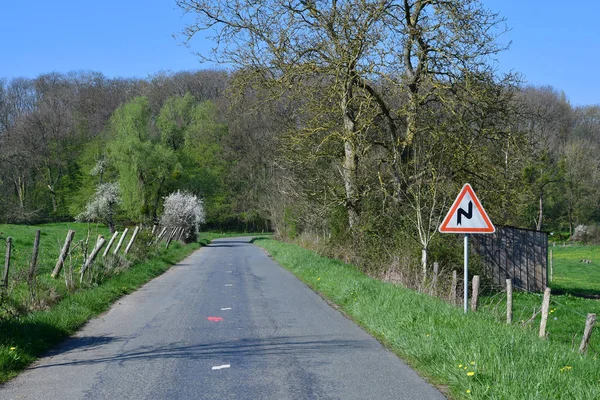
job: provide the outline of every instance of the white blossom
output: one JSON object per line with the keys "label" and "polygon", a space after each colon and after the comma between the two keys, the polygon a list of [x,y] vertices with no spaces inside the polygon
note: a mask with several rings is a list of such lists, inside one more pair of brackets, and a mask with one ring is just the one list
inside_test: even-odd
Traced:
{"label": "white blossom", "polygon": [[82,221],[99,221],[104,222],[111,226],[113,222],[112,217],[114,213],[114,207],[121,202],[119,185],[116,181],[112,183],[103,183],[98,186],[94,195],[87,204],[84,211],[76,217],[77,220]]}
{"label": "white blossom", "polygon": [[97,161],[95,165],[90,172],[90,175],[95,176],[102,176],[105,171],[107,167],[107,164],[106,159],[102,158]]}
{"label": "white blossom", "polygon": [[160,222],[163,227],[169,228],[183,227],[185,230],[185,238],[187,242],[196,240],[199,232],[199,225],[205,221],[205,214],[202,199],[191,193],[178,191],[172,193],[165,197],[164,204],[164,211],[161,217]]}

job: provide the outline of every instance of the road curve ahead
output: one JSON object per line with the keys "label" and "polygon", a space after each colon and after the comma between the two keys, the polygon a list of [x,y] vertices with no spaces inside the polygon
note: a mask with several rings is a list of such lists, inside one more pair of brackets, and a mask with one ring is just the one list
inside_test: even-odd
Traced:
{"label": "road curve ahead", "polygon": [[250,238],[220,239],[198,251],[134,293],[119,300],[107,313],[91,321],[77,334],[16,378],[0,388],[0,399],[68,400],[73,399],[304,399],[428,399],[444,399],[443,395],[420,378],[417,374],[360,328],[331,307],[290,273],[272,260],[259,248],[249,243]]}

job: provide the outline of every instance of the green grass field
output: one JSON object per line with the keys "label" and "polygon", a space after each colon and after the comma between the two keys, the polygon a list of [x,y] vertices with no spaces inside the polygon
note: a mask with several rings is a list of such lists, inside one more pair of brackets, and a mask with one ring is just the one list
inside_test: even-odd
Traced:
{"label": "green grass field", "polygon": [[[558,246],[556,247],[551,247],[553,254],[553,279],[551,283],[551,288],[562,292],[600,297],[600,246],[572,246],[564,247]],[[584,263],[580,260],[590,260],[592,263]]]}
{"label": "green grass field", "polygon": [[[433,297],[370,278],[351,265],[322,257],[297,246],[267,239],[254,242],[264,248],[278,261],[311,287],[339,306],[341,310],[371,333],[454,399],[600,399],[600,370],[596,357],[580,355],[572,350],[571,344],[557,338],[557,327],[566,317],[566,311],[558,308],[551,314],[558,317],[549,322],[550,340],[539,340],[535,328],[524,328],[517,322],[510,326],[504,323],[492,311],[501,296],[492,297],[482,312],[463,314],[462,310]],[[515,298],[515,320],[519,317],[518,307],[536,299],[536,295],[518,294]],[[575,299],[573,305],[563,298],[567,305],[575,307],[593,300]],[[579,322],[573,326],[584,328]]]}

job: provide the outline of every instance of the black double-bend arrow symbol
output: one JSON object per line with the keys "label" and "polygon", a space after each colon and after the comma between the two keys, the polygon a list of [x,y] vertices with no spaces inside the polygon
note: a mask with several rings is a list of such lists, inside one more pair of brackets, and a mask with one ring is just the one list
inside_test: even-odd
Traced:
{"label": "black double-bend arrow symbol", "polygon": [[473,205],[472,201],[469,201],[468,206],[468,211],[463,210],[465,209],[460,208],[458,209],[457,216],[457,225],[461,225],[461,220],[462,216],[466,217],[467,219],[471,219],[473,216]]}

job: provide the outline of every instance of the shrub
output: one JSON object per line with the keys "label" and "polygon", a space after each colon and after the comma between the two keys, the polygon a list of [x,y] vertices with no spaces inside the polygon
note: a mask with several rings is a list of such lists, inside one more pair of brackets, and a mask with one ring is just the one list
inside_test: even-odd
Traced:
{"label": "shrub", "polygon": [[98,186],[94,195],[86,205],[85,210],[75,218],[79,221],[89,221],[105,223],[113,234],[115,230],[113,217],[114,215],[116,206],[121,202],[119,185],[116,181],[112,183],[103,183]]}
{"label": "shrub", "polygon": [[195,195],[188,192],[177,191],[165,197],[164,206],[164,210],[160,220],[161,225],[168,229],[180,227],[184,227],[184,232],[183,237],[185,242],[189,243],[197,240],[199,232],[199,225],[204,222],[205,214],[202,200]]}

